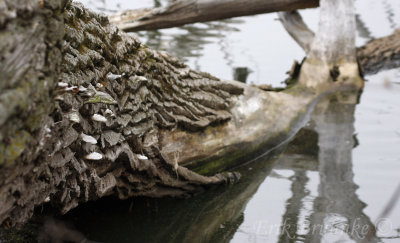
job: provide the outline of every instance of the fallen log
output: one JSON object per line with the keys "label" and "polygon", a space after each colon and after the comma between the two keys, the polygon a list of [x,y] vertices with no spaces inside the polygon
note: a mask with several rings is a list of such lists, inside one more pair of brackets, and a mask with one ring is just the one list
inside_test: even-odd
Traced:
{"label": "fallen log", "polygon": [[363,70],[367,74],[371,74],[376,73],[380,70],[387,69],[391,69],[400,67],[400,29],[397,29],[394,33],[390,35],[385,37],[372,40],[365,45],[357,49],[357,55],[359,63]]}
{"label": "fallen log", "polygon": [[190,23],[211,21],[235,17],[244,16],[281,11],[292,11],[298,9],[311,8],[318,7],[319,0],[272,0],[268,1],[260,0],[221,0],[217,1],[203,0],[183,0],[174,2],[167,6],[152,9],[132,10],[128,10],[114,14],[109,17],[111,23],[116,24],[121,30],[129,31],[150,30],[175,27]]}
{"label": "fallen log", "polygon": [[[0,87],[0,222],[5,226],[21,225],[30,218],[36,205],[48,202],[65,213],[82,203],[113,194],[122,199],[135,196],[161,197],[166,196],[187,196],[205,187],[237,180],[239,175],[235,173],[221,172],[251,158],[250,154],[260,155],[290,138],[301,126],[306,116],[315,103],[316,93],[299,88],[286,93],[265,92],[235,81],[224,81],[205,73],[194,71],[166,53],[154,51],[143,45],[139,41],[109,24],[107,17],[90,12],[80,4],[69,1],[46,0],[29,4],[8,0],[5,8],[0,8],[0,58]],[[191,166],[192,171],[182,165]]]}

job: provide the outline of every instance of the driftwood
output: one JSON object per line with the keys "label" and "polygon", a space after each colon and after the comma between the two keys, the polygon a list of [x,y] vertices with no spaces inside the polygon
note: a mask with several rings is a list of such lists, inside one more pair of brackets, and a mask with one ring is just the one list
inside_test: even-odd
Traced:
{"label": "driftwood", "polygon": [[167,6],[153,9],[131,10],[127,10],[113,15],[109,17],[111,23],[115,24],[122,30],[128,31],[151,30],[165,28],[169,28],[191,23],[211,21],[235,17],[282,11],[291,11],[299,9],[318,7],[319,0],[271,0],[267,1],[261,0],[220,0],[216,1],[206,0],[183,0],[174,2]]}

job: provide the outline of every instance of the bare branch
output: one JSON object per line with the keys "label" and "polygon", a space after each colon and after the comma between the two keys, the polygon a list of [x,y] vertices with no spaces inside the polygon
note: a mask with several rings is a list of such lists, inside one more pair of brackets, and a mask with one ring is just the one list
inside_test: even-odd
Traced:
{"label": "bare branch", "polygon": [[309,29],[307,25],[304,22],[301,16],[298,12],[299,11],[292,11],[290,12],[279,12],[278,15],[284,27],[293,39],[302,47],[304,51],[308,54],[310,50],[312,41],[313,41],[315,35],[313,31]]}
{"label": "bare branch", "polygon": [[216,1],[208,0],[181,0],[173,3],[165,7],[143,10],[129,10],[115,14],[109,17],[110,21],[118,26],[121,30],[129,31],[150,30],[175,27],[190,23],[211,21],[229,18],[281,11],[291,11],[299,9],[318,7],[320,0],[271,0],[267,1],[261,0],[220,0]]}

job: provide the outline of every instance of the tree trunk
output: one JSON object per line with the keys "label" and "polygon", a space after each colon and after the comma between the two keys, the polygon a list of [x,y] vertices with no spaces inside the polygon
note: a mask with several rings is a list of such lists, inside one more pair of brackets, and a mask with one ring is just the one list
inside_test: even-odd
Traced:
{"label": "tree trunk", "polygon": [[353,85],[359,87],[363,87],[363,80],[361,79],[356,57],[355,36],[355,23],[354,4],[353,0],[320,0],[320,18],[318,31],[315,35],[303,22],[300,16],[297,12],[291,13],[280,13],[280,17],[284,26],[290,34],[300,45],[307,52],[307,57],[301,68],[299,78],[299,83],[309,87],[315,88],[324,84],[329,85],[335,82]]}
{"label": "tree trunk", "polygon": [[109,17],[111,22],[117,25],[121,30],[129,31],[150,30],[175,27],[190,23],[211,21],[235,17],[282,11],[289,11],[306,8],[317,7],[319,2],[318,0],[271,0],[267,1],[261,0],[220,0],[216,1],[206,0],[182,0],[171,3],[169,6],[152,9],[132,10],[124,11],[113,15]]}
{"label": "tree trunk", "polygon": [[361,87],[363,82],[359,74],[359,70],[356,58],[355,35],[355,23],[354,4],[353,0],[320,0],[320,17],[319,28],[311,45],[310,51],[300,73],[299,82],[309,86],[315,87],[322,83],[331,82],[337,82],[353,84]]}
{"label": "tree trunk", "polygon": [[[54,0],[40,1],[29,5],[22,1],[8,0],[0,11],[1,78],[0,105],[1,113],[0,152],[0,222],[10,226],[23,224],[32,215],[34,207],[47,201],[65,213],[80,203],[110,195],[115,195],[122,199],[134,196],[186,196],[205,186],[233,181],[240,176],[236,173],[215,174],[268,151],[285,141],[300,128],[305,116],[315,103],[316,93],[268,93],[235,81],[223,81],[208,74],[192,70],[164,52],[156,52],[144,46],[137,40],[109,24],[107,17],[90,12],[81,5],[67,0],[62,2]],[[195,171],[211,175],[207,177],[181,166],[188,166]]]}

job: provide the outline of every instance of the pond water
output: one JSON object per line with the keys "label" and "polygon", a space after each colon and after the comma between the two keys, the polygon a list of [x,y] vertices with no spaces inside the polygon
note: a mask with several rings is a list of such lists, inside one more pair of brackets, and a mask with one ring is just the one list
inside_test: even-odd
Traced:
{"label": "pond water", "polygon": [[[136,199],[119,202],[109,198],[96,203],[90,203],[72,211],[66,218],[90,239],[102,242],[361,242],[400,242],[400,203],[395,204],[388,213],[383,213],[396,189],[400,186],[400,69],[393,69],[368,76],[364,91],[361,95],[348,93],[332,95],[318,105],[307,124],[290,143],[248,165],[237,169],[243,175],[241,180],[234,185],[212,188],[188,199]],[[189,25],[180,28],[136,33],[142,41],[153,48],[165,50],[177,56],[194,68],[209,72],[221,78],[233,79],[239,70],[248,72],[247,83],[268,84],[280,86],[294,59],[301,60],[305,54],[282,28],[275,13],[255,16],[236,18],[231,20]],[[357,46],[362,45],[371,39],[387,35],[400,26],[400,0],[356,0],[357,20]],[[110,13],[118,10],[165,5],[167,1],[135,0],[84,0],[84,5],[95,10]],[[302,11],[303,17],[312,29],[317,29],[318,9]],[[376,235],[370,230],[377,226]]]}

